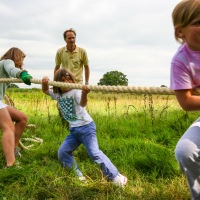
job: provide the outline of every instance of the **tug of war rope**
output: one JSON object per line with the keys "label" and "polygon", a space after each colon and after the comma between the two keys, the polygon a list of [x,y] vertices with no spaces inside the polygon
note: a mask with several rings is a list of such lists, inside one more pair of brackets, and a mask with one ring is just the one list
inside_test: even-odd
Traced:
{"label": "tug of war rope", "polygon": [[[92,91],[112,92],[125,93],[147,94],[154,94],[173,95],[174,93],[174,92],[166,87],[146,87],[128,86],[117,86],[95,85],[88,85],[88,88]],[[81,89],[82,87],[82,85],[81,84],[71,83],[66,83],[53,81],[49,81],[49,85],[59,87],[67,87],[71,89]],[[22,83],[24,82],[20,79],[14,78],[0,78],[0,83],[6,83],[4,82],[15,83]],[[32,78],[31,81],[31,83],[40,84],[42,84],[42,80]]]}

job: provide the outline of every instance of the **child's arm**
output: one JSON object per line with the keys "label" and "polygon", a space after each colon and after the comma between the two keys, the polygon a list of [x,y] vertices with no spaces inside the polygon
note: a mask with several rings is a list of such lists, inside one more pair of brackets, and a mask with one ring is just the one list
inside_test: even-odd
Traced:
{"label": "child's arm", "polygon": [[48,84],[49,78],[46,76],[42,78],[42,90],[45,94],[49,95],[49,85]]}
{"label": "child's arm", "polygon": [[174,91],[177,99],[180,105],[183,109],[183,110],[188,111],[199,111],[200,109],[200,96],[197,96],[193,95],[193,91],[190,89],[186,89],[184,90],[176,90]]}
{"label": "child's arm", "polygon": [[87,95],[90,91],[86,85],[83,85],[82,88],[82,92],[80,104],[83,108],[84,107],[87,105]]}

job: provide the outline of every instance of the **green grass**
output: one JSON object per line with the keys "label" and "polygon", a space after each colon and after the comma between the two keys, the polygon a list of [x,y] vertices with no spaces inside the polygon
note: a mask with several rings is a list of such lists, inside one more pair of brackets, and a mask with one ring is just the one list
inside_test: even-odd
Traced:
{"label": "green grass", "polygon": [[[156,95],[112,94],[90,92],[87,109],[97,125],[97,134],[100,148],[111,160],[116,166],[120,172],[128,177],[128,183],[125,189],[115,187],[104,178],[100,170],[99,166],[92,162],[83,146],[80,146],[74,153],[81,169],[88,180],[87,184],[80,183],[69,170],[61,168],[57,158],[57,152],[60,145],[68,133],[67,129],[63,127],[56,107],[56,102],[52,100],[37,89],[10,89],[6,92],[13,100],[17,108],[27,114],[29,118],[29,123],[37,125],[33,136],[42,138],[44,141],[41,145],[37,144],[30,150],[24,150],[22,153],[23,157],[19,159],[20,165],[12,169],[4,170],[5,162],[2,150],[0,148],[0,199],[19,200],[51,199],[68,200],[158,200],[185,200],[190,198],[189,191],[185,178],[180,171],[174,155],[174,149],[178,140],[190,124],[198,117],[199,113],[187,113],[183,111],[178,104],[174,96]],[[32,133],[27,129],[22,137],[31,137]]]}

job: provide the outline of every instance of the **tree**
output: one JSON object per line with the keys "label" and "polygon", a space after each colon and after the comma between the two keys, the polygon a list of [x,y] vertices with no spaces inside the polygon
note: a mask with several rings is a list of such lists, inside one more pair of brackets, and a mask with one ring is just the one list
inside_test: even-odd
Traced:
{"label": "tree", "polygon": [[159,87],[166,87],[168,86],[162,85]]}
{"label": "tree", "polygon": [[116,85],[114,86],[120,85],[127,86],[128,84],[128,79],[126,77],[126,75],[125,75],[121,72],[114,70],[116,71],[111,71],[106,73],[106,74],[103,75],[103,79],[102,77],[97,84],[100,85],[109,85],[111,86]]}

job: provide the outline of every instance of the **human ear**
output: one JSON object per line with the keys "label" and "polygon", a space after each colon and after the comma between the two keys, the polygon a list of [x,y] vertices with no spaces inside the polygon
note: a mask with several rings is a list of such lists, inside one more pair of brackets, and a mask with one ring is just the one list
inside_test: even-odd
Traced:
{"label": "human ear", "polygon": [[181,27],[175,27],[175,36],[178,38],[183,39],[184,35]]}

